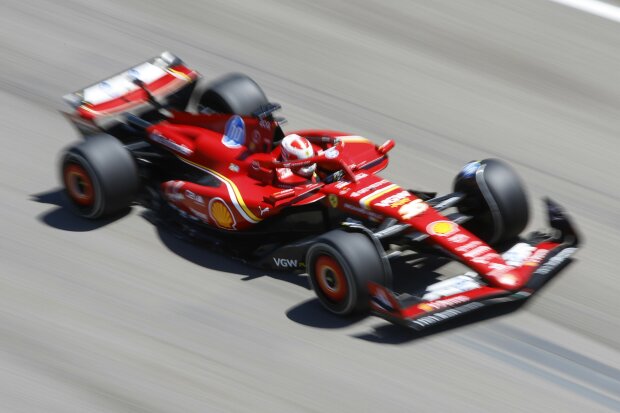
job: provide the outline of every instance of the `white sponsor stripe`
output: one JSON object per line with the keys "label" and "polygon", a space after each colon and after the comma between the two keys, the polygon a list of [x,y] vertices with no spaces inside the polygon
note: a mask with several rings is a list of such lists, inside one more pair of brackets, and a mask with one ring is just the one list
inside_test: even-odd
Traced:
{"label": "white sponsor stripe", "polygon": [[376,198],[400,188],[397,184],[392,184],[387,186],[380,189],[376,190],[368,195],[360,199],[359,203],[363,208],[369,209],[370,202]]}
{"label": "white sponsor stripe", "polygon": [[223,178],[218,174],[214,172],[195,163],[178,156],[178,159],[195,167],[214,177],[224,183],[227,188],[231,201],[237,210],[242,216],[245,219],[249,222],[256,223],[260,222],[260,219],[255,219],[247,214],[242,205],[240,204],[234,189],[230,182],[226,179]]}
{"label": "white sponsor stripe", "polygon": [[617,22],[620,22],[620,7],[596,0],[547,0],[549,1],[582,11]]}

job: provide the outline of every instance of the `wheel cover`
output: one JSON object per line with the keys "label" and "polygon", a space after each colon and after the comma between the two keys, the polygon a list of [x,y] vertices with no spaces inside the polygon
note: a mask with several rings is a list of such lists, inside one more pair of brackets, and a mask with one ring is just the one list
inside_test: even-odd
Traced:
{"label": "wheel cover", "polygon": [[64,180],[65,186],[69,195],[73,201],[82,206],[92,206],[95,200],[93,183],[86,170],[80,165],[72,163],[72,164],[67,165],[64,171]]}
{"label": "wheel cover", "polygon": [[325,297],[331,301],[335,302],[339,302],[345,299],[349,290],[347,280],[341,265],[333,257],[326,255],[322,255],[316,259],[314,267],[316,280],[319,288]]}

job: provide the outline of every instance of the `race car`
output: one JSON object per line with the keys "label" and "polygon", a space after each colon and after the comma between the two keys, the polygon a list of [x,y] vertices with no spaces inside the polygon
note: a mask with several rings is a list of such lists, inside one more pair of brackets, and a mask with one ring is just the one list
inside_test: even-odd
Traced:
{"label": "race car", "polygon": [[[339,315],[368,312],[418,331],[494,303],[527,299],[569,262],[579,245],[579,235],[561,207],[550,199],[546,200],[550,229],[520,237],[529,220],[529,204],[521,182],[511,167],[496,158],[469,162],[455,177],[452,193],[440,195],[403,187],[377,174],[388,166],[388,153],[396,146],[392,139],[378,145],[363,137],[338,131],[318,129],[283,132],[284,119],[273,115],[281,106],[269,101],[257,83],[243,74],[231,74],[209,82],[173,54],[167,52],[105,80],[64,97],[75,110],[67,115],[84,135],[84,140],[66,149],[61,158],[61,177],[67,194],[77,215],[96,220],[116,214],[137,203],[149,209],[165,224],[228,255],[263,268],[308,274],[310,284],[323,308]],[[393,260],[412,251],[422,258],[435,257],[463,263],[469,270],[455,276],[430,282],[413,291],[393,291],[395,277],[416,277],[415,267],[403,274],[393,274]],[[291,158],[285,144],[291,135],[297,139],[297,148],[307,156]],[[301,177],[295,172],[306,169],[312,172]]]}

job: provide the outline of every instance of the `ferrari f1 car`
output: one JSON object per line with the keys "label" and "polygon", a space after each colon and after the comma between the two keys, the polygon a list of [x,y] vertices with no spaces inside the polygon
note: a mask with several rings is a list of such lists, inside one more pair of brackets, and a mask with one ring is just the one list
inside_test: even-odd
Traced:
{"label": "ferrari f1 car", "polygon": [[[388,153],[395,145],[392,139],[378,145],[363,137],[330,130],[303,130],[294,132],[310,141],[315,155],[305,160],[286,161],[281,158],[282,120],[273,113],[281,107],[268,101],[260,87],[246,75],[232,74],[207,83],[173,54],[166,53],[64,98],[76,110],[67,115],[83,133],[85,140],[65,150],[61,160],[61,173],[65,190],[78,215],[95,220],[118,213],[136,203],[153,210],[162,221],[232,256],[259,267],[306,273],[320,303],[330,312],[341,315],[370,311],[377,316],[419,330],[495,303],[527,299],[568,262],[580,242],[575,229],[559,205],[546,199],[550,230],[518,238],[528,222],[528,201],[519,179],[509,166],[496,158],[470,162],[454,177],[454,192],[442,195],[406,189],[376,174],[388,165]],[[417,291],[393,291],[393,277],[416,276],[414,268],[410,274],[393,274],[391,262],[402,253],[413,251],[425,256],[437,256],[459,261],[470,268],[465,273],[429,284]],[[277,170],[316,164],[316,177],[311,181],[280,183]]]}

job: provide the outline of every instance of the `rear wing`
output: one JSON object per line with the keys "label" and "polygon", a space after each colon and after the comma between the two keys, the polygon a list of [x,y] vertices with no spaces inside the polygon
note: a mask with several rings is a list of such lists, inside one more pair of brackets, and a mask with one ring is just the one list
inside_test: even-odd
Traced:
{"label": "rear wing", "polygon": [[63,100],[75,109],[78,116],[87,120],[96,120],[100,118],[112,116],[148,105],[148,95],[136,84],[136,80],[141,81],[153,96],[160,101],[165,99],[171,107],[185,107],[197,80],[200,76],[197,72],[189,68],[177,57],[169,52],[164,52],[160,55],[130,68],[109,78],[72,93],[63,96]]}

